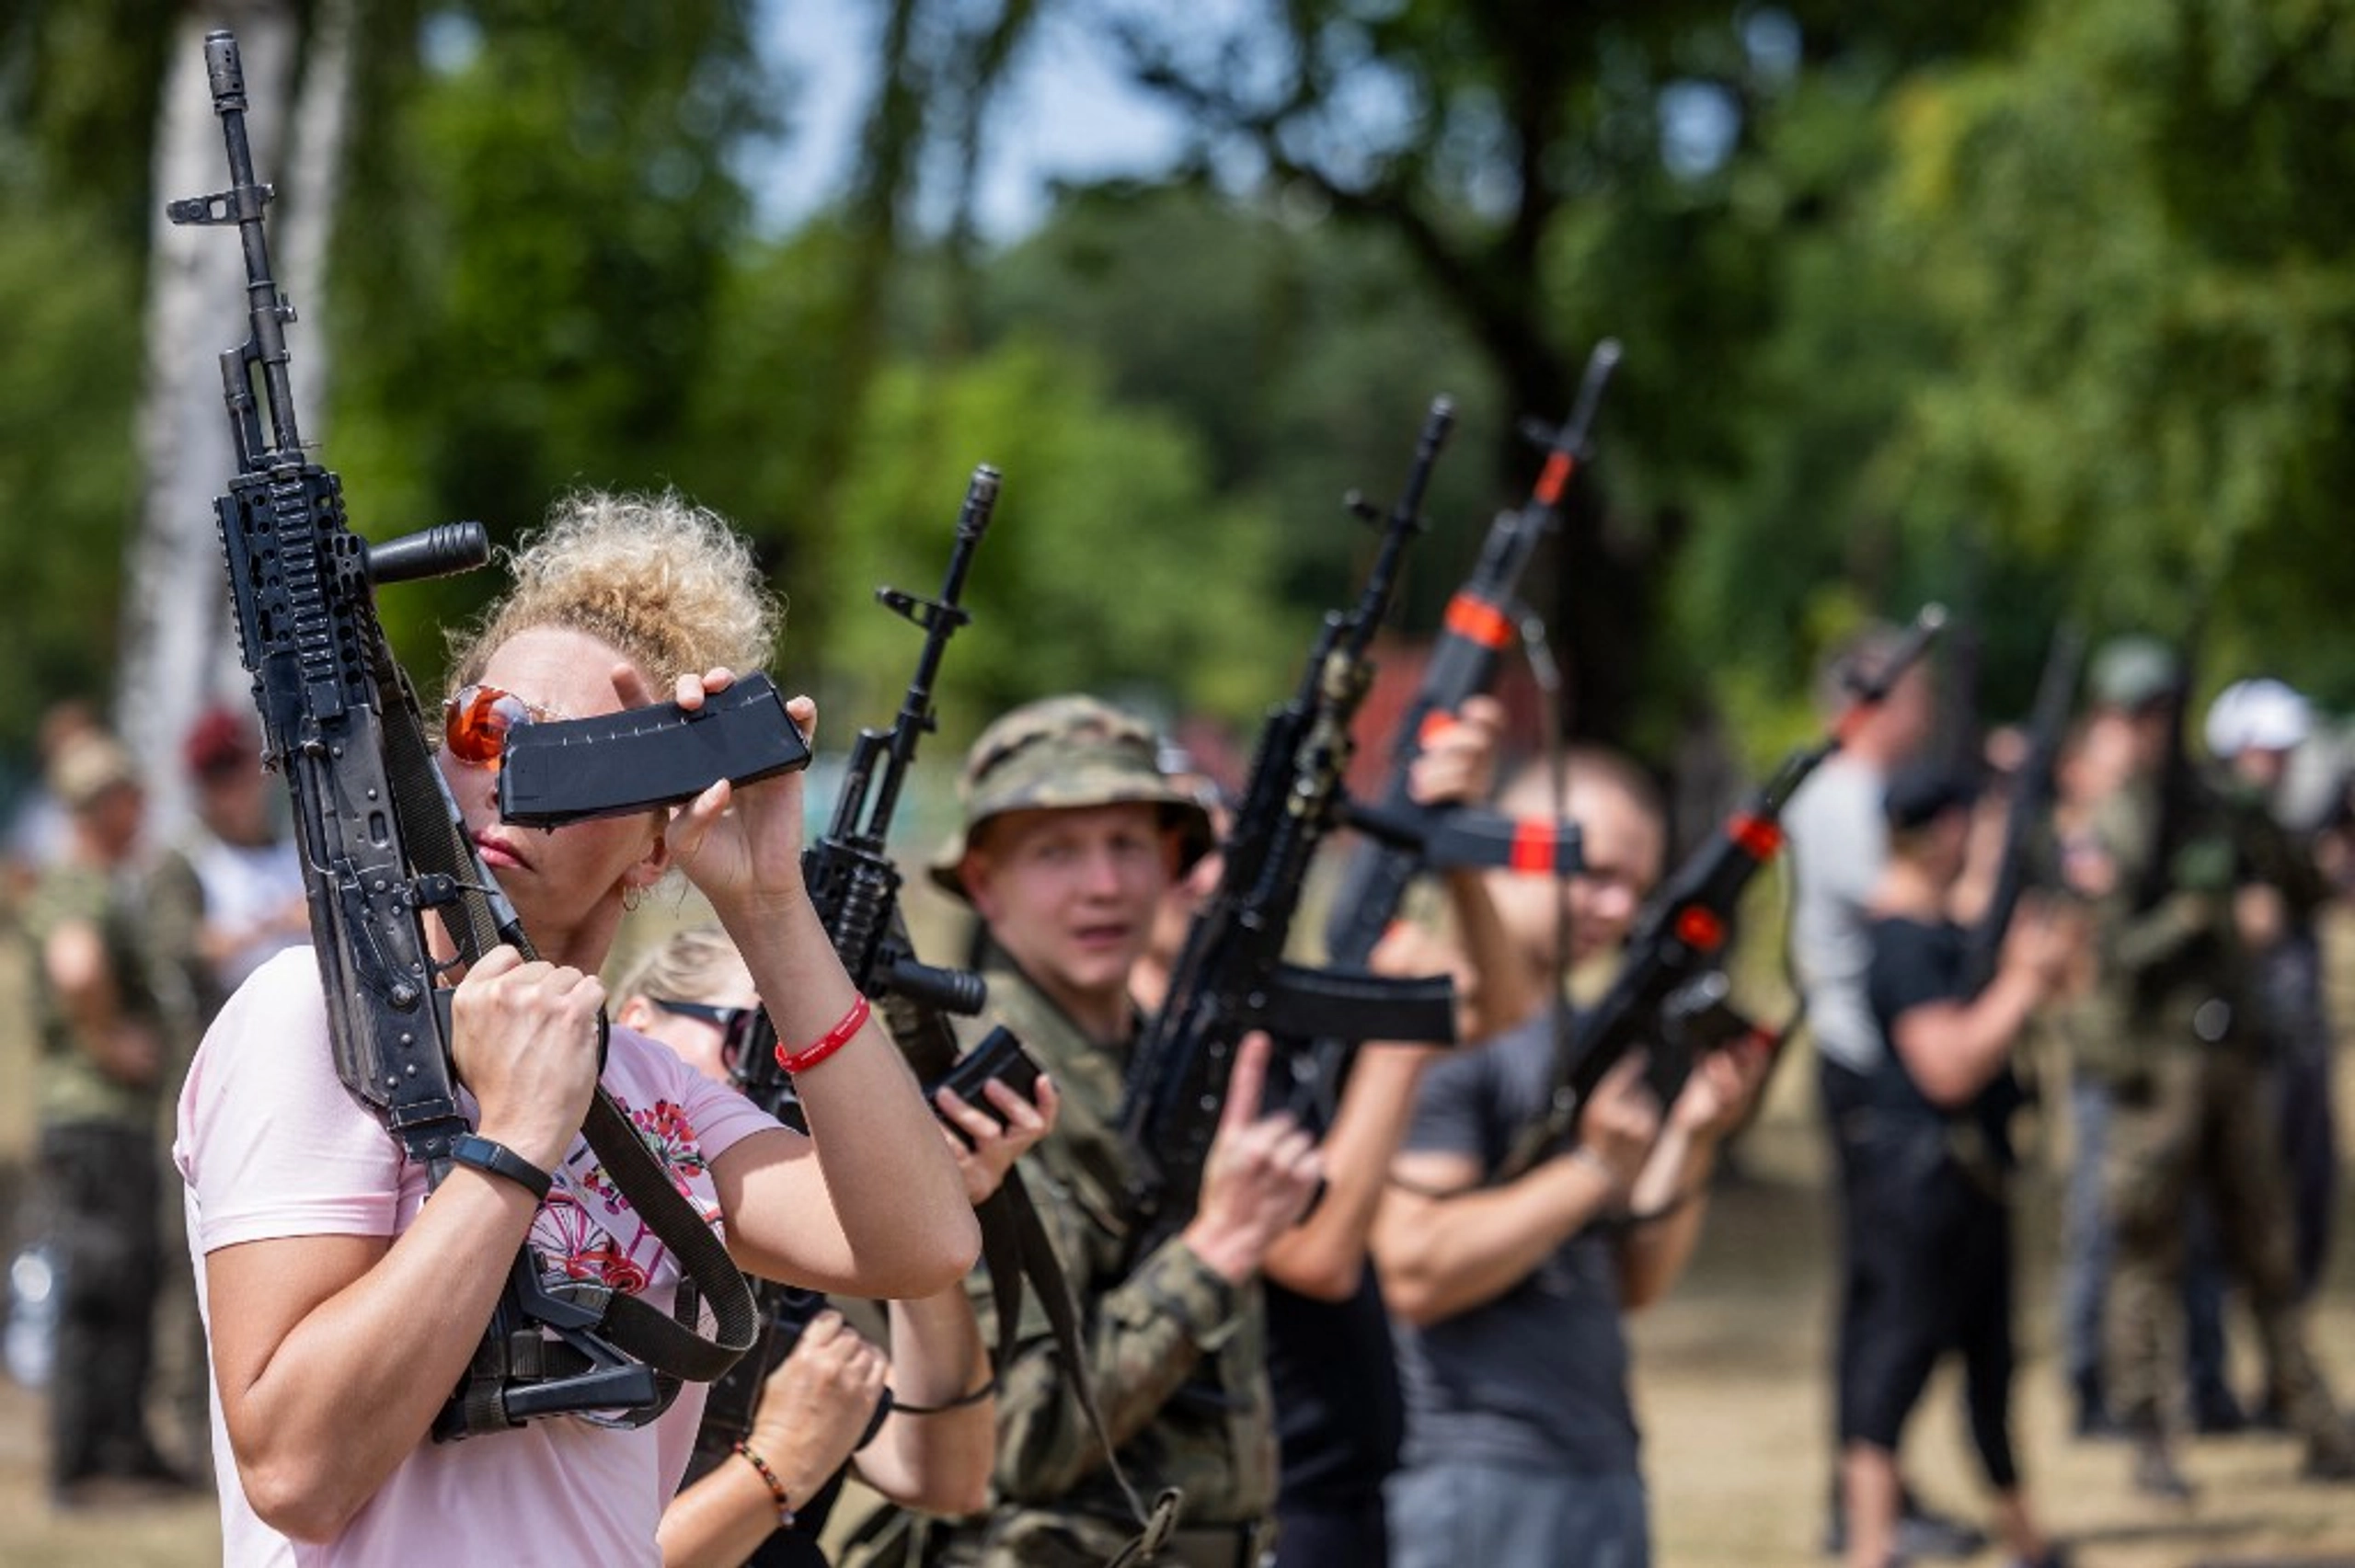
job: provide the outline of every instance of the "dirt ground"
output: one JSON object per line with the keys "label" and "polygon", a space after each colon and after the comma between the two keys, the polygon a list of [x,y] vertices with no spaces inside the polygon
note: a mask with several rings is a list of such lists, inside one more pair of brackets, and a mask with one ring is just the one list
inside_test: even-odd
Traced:
{"label": "dirt ground", "polygon": [[[1816,1568],[1826,1475],[1827,1229],[1811,1131],[1802,1116],[1781,1106],[1754,1129],[1735,1177],[1717,1192],[1706,1244],[1678,1291],[1637,1323],[1635,1340],[1659,1559],[1665,1568]],[[2355,1489],[2297,1482],[2292,1440],[2253,1436],[2206,1441],[2190,1450],[2186,1465],[2201,1492],[2190,1507],[2156,1507],[2130,1492],[2120,1448],[2070,1440],[2050,1324],[2051,1202],[2030,1201],[2018,1426],[2023,1460],[2053,1529],[2074,1545],[2080,1568],[2172,1568],[2340,1563],[2355,1568]],[[209,1502],[63,1517],[48,1512],[40,1491],[41,1412],[39,1397],[0,1379],[0,1563],[12,1568],[177,1568],[218,1561],[218,1528]],[[1908,1470],[1922,1491],[1943,1506],[1976,1512],[1978,1496],[1954,1387],[1948,1379],[1935,1387],[1907,1439]],[[2314,1340],[2342,1391],[2355,1386],[2355,1227],[2348,1228],[2315,1318]]]}
{"label": "dirt ground", "polygon": [[[1707,1233],[1687,1278],[1633,1328],[1658,1560],[1666,1568],[1818,1568],[1828,1469],[1829,1218],[1802,1059],[1793,1058],[1716,1196]],[[2295,1481],[2296,1444],[2284,1436],[2241,1436],[2200,1442],[2186,1457],[2200,1496],[2190,1506],[2157,1506],[2131,1492],[2121,1448],[2071,1439],[2051,1327],[2054,1191],[2044,1175],[2031,1175],[2022,1205],[2021,1369],[2017,1384],[2017,1438],[2033,1494],[2082,1568],[2355,1568],[2355,1486],[2325,1487]],[[210,1501],[56,1516],[47,1507],[41,1485],[41,1399],[0,1377],[0,1568],[180,1568],[219,1561],[218,1525]],[[1934,1386],[1906,1438],[1906,1469],[1917,1488],[1937,1505],[1978,1517],[1982,1509],[1954,1384],[1949,1377]],[[2315,1310],[2313,1344],[2343,1396],[2355,1390],[2355,1191],[2344,1192],[2333,1267]],[[2355,921],[2339,929],[2338,1018],[2355,1016]],[[2355,1106],[2355,1047],[2342,1042],[2338,1104]],[[2235,1325],[2236,1369],[2246,1389],[2256,1372],[2245,1325]],[[0,1123],[20,1116],[25,1100],[0,1093]],[[24,1144],[0,1135],[0,1155],[20,1151]]]}

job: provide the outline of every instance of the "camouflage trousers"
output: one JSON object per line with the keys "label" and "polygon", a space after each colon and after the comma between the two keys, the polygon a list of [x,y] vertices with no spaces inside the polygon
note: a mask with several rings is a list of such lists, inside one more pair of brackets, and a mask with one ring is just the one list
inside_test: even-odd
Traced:
{"label": "camouflage trousers", "polygon": [[2116,1245],[2105,1335],[2108,1386],[2114,1411],[2132,1430],[2163,1433],[2180,1413],[2178,1325],[2188,1216],[2195,1191],[2208,1196],[2234,1276],[2246,1292],[2261,1349],[2268,1393],[2293,1428],[2319,1446],[2347,1442],[2329,1393],[2310,1353],[2296,1290],[2290,1199],[2269,1075],[2260,1060],[2243,1049],[2185,1046],[2158,1050],[2147,1074],[2117,1100],[2105,1154],[2104,1190]]}
{"label": "camouflage trousers", "polygon": [[[956,1533],[925,1560],[943,1568],[1101,1568],[1118,1559],[1135,1535],[1132,1526],[1079,1514],[1017,1509],[1003,1512]],[[1270,1553],[1275,1535],[1272,1520],[1248,1524],[1179,1528],[1157,1552],[1128,1560],[1138,1568],[1254,1568]]]}

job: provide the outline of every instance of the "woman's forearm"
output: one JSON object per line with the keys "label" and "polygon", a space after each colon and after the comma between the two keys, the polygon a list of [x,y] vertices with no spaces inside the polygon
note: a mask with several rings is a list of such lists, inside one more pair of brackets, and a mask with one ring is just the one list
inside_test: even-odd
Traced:
{"label": "woman's forearm", "polygon": [[972,1514],[986,1505],[989,1476],[994,1455],[995,1402],[985,1391],[992,1373],[970,1299],[961,1285],[926,1299],[890,1302],[891,1382],[896,1406],[873,1444],[856,1457],[856,1469],[876,1491],[906,1506],[946,1515]]}
{"label": "woman's forearm", "polygon": [[764,1478],[742,1457],[731,1453],[709,1472],[671,1499],[656,1530],[663,1568],[740,1568],[779,1526],[775,1500]]}
{"label": "woman's forearm", "polygon": [[[912,1298],[931,1295],[959,1280],[978,1255],[979,1233],[953,1160],[912,1073],[879,1019],[871,1018],[847,1045],[795,1078],[835,1219],[863,1274],[853,1288],[874,1297]],[[733,931],[786,1050],[802,1049],[840,1025],[858,998],[806,896],[791,900],[755,930]]]}
{"label": "woman's forearm", "polygon": [[231,1444],[247,1496],[266,1524],[297,1539],[317,1540],[336,1535],[427,1436],[431,1422],[472,1359],[535,1211],[532,1194],[503,1179],[462,1167],[451,1172],[409,1229],[388,1245],[380,1238],[333,1236],[249,1243],[222,1249],[206,1259],[216,1374]]}

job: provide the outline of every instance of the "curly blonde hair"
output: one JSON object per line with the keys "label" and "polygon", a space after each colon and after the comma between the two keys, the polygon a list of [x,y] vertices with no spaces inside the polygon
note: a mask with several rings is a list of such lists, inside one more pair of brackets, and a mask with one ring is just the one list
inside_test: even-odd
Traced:
{"label": "curly blonde hair", "polygon": [[724,666],[741,674],[766,668],[783,625],[783,603],[765,583],[748,541],[721,517],[671,490],[654,494],[582,490],[557,499],[542,527],[523,537],[522,549],[508,553],[514,585],[476,624],[451,634],[450,680],[454,688],[478,680],[493,650],[523,631],[550,626],[580,631],[604,641],[634,663],[659,691],[678,676]]}

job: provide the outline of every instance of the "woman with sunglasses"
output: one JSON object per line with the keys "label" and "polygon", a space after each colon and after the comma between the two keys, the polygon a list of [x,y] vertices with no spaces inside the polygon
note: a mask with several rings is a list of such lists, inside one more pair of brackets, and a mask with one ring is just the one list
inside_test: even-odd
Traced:
{"label": "woman with sunglasses", "polygon": [[[660,1536],[666,1568],[825,1568],[819,1539],[853,1459],[860,1478],[892,1504],[930,1513],[963,1515],[983,1507],[994,1446],[995,1408],[986,1356],[969,1297],[961,1285],[918,1300],[889,1302],[890,1356],[862,1336],[816,1292],[795,1292],[787,1307],[800,1323],[793,1349],[766,1379],[744,1447],[795,1500],[793,1524],[780,1528],[771,1494],[752,1459],[724,1453],[716,1464],[701,1452],[689,1465],[691,1481],[665,1512]],[[636,960],[616,986],[615,1020],[669,1046],[687,1063],[717,1082],[732,1082],[758,1001],[752,977],[723,931],[695,926],[677,933]],[[966,1133],[963,1139],[941,1132],[976,1207],[994,1193],[1017,1158],[1046,1134],[1058,1104],[1052,1082],[1041,1076],[1034,1104],[996,1082],[985,1090],[1004,1123],[943,1089],[936,1097],[941,1113]],[[895,1396],[891,1412],[878,1427],[873,1419],[887,1378]]]}
{"label": "woman with sunglasses", "polygon": [[[307,953],[274,959],[235,996],[201,1047],[181,1099],[177,1158],[187,1181],[214,1374],[225,1559],[232,1563],[654,1563],[661,1507],[675,1488],[706,1391],[691,1383],[660,1422],[630,1429],[565,1415],[449,1445],[428,1441],[432,1420],[467,1369],[518,1251],[526,1242],[557,1277],[598,1281],[667,1306],[679,1266],[621,1198],[576,1133],[600,1073],[597,978],[626,905],[675,868],[703,892],[737,944],[788,1048],[810,1132],[789,1130],[626,1026],[612,1030],[601,1078],[748,1272],[863,1298],[924,1297],[950,1288],[973,1263],[978,1233],[957,1173],[904,1062],[841,967],[801,882],[802,784],[792,773],[737,791],[721,782],[682,808],[529,831],[500,821],[494,791],[503,723],[606,714],[669,695],[689,708],[769,657],[780,616],[743,541],[720,519],[678,498],[570,497],[513,562],[514,587],[454,648],[450,737],[440,764],[464,825],[542,956],[499,947],[456,979],[451,1050],[477,1136],[506,1152],[453,1167],[428,1197],[426,1175],[336,1078],[316,965]],[[787,709],[806,732],[815,709],[798,698]]]}

